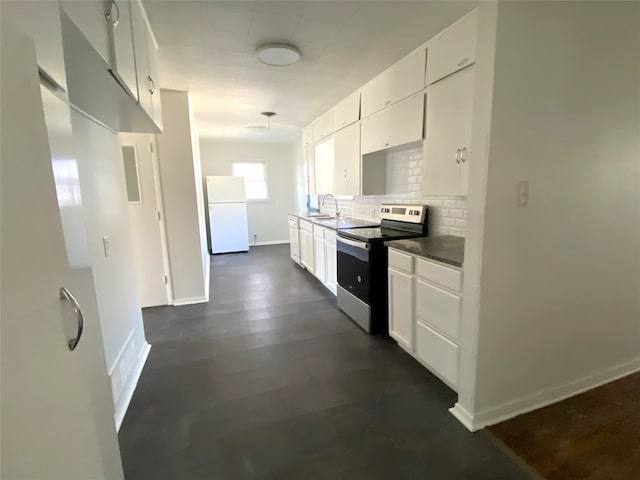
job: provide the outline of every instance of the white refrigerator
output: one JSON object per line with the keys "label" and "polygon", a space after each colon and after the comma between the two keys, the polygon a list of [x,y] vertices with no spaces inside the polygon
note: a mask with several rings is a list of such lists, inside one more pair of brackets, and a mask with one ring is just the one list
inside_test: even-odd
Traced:
{"label": "white refrigerator", "polygon": [[247,212],[244,178],[231,176],[207,176],[206,178],[211,249],[211,254],[245,251],[249,251],[249,242]]}

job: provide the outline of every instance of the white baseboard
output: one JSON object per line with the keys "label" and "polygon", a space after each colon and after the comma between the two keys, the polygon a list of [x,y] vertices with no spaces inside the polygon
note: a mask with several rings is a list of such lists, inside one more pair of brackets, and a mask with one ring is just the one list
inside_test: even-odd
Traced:
{"label": "white baseboard", "polygon": [[174,299],[173,305],[175,306],[192,305],[190,304],[206,303],[209,301],[208,294],[207,295],[200,297],[195,297],[178,299]]}
{"label": "white baseboard", "polygon": [[[135,347],[131,334],[110,374],[111,381],[114,400],[114,418],[116,426],[116,430],[119,430],[138,382],[140,376],[151,348],[151,345],[145,341],[136,356],[133,352]],[[123,377],[127,377],[123,382]]]}
{"label": "white baseboard", "polygon": [[267,241],[263,242],[257,242],[250,246],[262,246],[271,245],[286,244],[290,243],[290,242],[289,238],[285,240]]}
{"label": "white baseboard", "polygon": [[458,403],[449,411],[470,431],[475,431],[501,422],[531,411],[536,410],[611,382],[640,371],[640,357],[622,364],[599,371],[593,374],[552,387],[538,391],[481,411],[473,416]]}

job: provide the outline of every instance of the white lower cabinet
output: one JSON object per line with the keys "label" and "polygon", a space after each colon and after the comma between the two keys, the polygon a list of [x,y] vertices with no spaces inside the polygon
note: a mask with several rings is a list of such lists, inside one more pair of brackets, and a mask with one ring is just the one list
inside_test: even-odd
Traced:
{"label": "white lower cabinet", "polygon": [[388,284],[389,294],[389,333],[399,344],[452,388],[457,391],[457,380],[462,299],[461,295],[462,277],[462,270],[442,263],[429,260],[390,248],[389,253]]}
{"label": "white lower cabinet", "polygon": [[298,219],[296,216],[290,215],[288,219],[289,230],[290,244],[290,256],[296,263],[300,263],[300,245],[299,230]]}
{"label": "white lower cabinet", "polygon": [[388,269],[388,290],[389,312],[389,334],[393,338],[406,350],[413,352],[414,329],[413,298],[413,276],[391,268]]}
{"label": "white lower cabinet", "polygon": [[326,274],[325,285],[335,296],[337,292],[337,265],[336,232],[331,230],[325,230],[325,252]]}
{"label": "white lower cabinet", "polygon": [[300,220],[299,225],[300,259],[300,264],[313,273],[314,263],[314,251],[313,224],[306,221]]}
{"label": "white lower cabinet", "polygon": [[324,234],[324,228],[316,226],[314,228],[314,263],[313,274],[323,283],[325,283],[326,279],[325,245]]}

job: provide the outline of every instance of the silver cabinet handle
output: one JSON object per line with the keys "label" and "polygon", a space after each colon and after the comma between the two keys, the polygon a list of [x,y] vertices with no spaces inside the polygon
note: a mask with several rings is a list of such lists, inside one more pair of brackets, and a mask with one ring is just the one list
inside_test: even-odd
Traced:
{"label": "silver cabinet handle", "polygon": [[463,59],[459,62],[458,62],[457,66],[462,66],[468,62],[470,58],[471,57],[467,57]]}
{"label": "silver cabinet handle", "polygon": [[461,149],[457,149],[455,157],[456,163],[458,163],[458,165],[461,161],[460,157],[461,155]]}
{"label": "silver cabinet handle", "polygon": [[83,332],[84,324],[83,315],[79,304],[75,297],[71,294],[67,288],[61,287],[59,291],[60,295],[60,299],[69,301],[72,305],[76,315],[77,323],[77,332],[75,337],[68,340],[68,346],[71,351],[75,349],[79,342],[81,338]]}
{"label": "silver cabinet handle", "polygon": [[467,152],[467,148],[465,147],[463,147],[460,151],[460,161],[463,163],[465,163],[467,159],[465,157],[465,153]]}
{"label": "silver cabinet handle", "polygon": [[147,78],[150,83],[149,93],[153,95],[155,92],[155,87],[156,89],[155,82],[151,76],[148,76]]}
{"label": "silver cabinet handle", "polygon": [[[108,20],[110,20],[113,26],[113,27],[117,27],[120,17],[120,13],[119,8],[115,0],[111,0],[109,10],[105,16]],[[115,19],[113,18],[114,8],[115,6],[115,12],[116,14]]]}

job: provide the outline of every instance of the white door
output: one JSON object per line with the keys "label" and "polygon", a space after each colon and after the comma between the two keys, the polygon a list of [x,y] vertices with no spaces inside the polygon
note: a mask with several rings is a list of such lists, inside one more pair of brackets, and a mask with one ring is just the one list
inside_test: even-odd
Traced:
{"label": "white door", "polygon": [[[86,238],[71,239],[74,230],[61,221],[61,209],[81,204],[75,159],[71,151],[51,154],[45,122],[33,44],[7,24],[3,15],[1,31],[1,94],[2,113],[12,120],[1,124],[1,245],[1,297],[2,334],[1,338],[2,414],[0,477],[4,479],[119,479],[123,478],[96,304],[88,258],[66,250],[65,246],[86,244]],[[47,108],[47,114],[52,136],[71,134],[68,108]],[[70,300],[61,299],[60,287],[66,287],[77,296],[84,316],[84,329],[76,348],[70,351],[69,340],[77,337],[80,318],[74,311]],[[76,225],[76,234],[84,235],[84,225]],[[52,105],[59,99],[48,97],[45,105]],[[56,147],[70,145],[63,140],[55,141]]]}
{"label": "white door", "polygon": [[209,204],[209,218],[212,253],[221,253],[247,251],[249,250],[247,214],[246,203],[219,203],[217,204]]}
{"label": "white door", "polygon": [[389,332],[391,337],[398,341],[402,346],[410,351],[413,351],[414,345],[414,327],[415,321],[413,311],[413,276],[388,268]]}
{"label": "white door", "polygon": [[156,157],[152,151],[152,136],[144,134],[120,134],[128,199],[130,224],[139,295],[141,307],[146,307],[171,304],[168,261],[161,203],[160,187]]}

